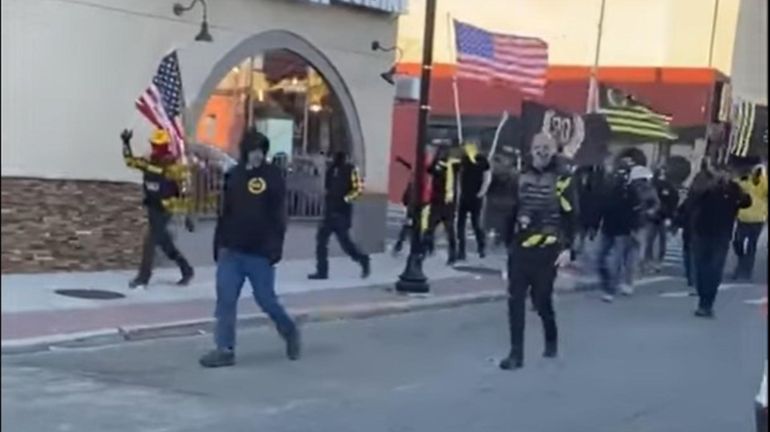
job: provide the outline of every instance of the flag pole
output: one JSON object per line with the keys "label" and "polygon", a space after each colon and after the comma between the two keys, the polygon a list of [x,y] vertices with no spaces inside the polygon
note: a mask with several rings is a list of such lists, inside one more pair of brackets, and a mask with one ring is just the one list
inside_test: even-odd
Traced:
{"label": "flag pole", "polygon": [[[458,84],[456,70],[452,78],[452,82],[455,114],[456,118],[458,143],[462,144],[463,140],[462,119],[460,104]],[[453,25],[453,20],[450,12],[447,12],[447,21],[448,45],[452,58],[457,66],[456,43],[454,38]]]}
{"label": "flag pole", "polygon": [[[501,132],[504,126],[507,122],[510,116],[508,110],[504,111],[495,133],[490,151],[488,158],[490,165],[490,169],[492,169],[494,157],[496,153],[498,147],[499,139]],[[486,221],[487,205],[487,201],[486,197],[482,200],[481,221]]]}
{"label": "flag pole", "polygon": [[598,27],[594,61],[590,73],[588,93],[587,100],[586,113],[595,113],[598,109],[598,81],[597,83],[598,67],[600,58],[601,44],[605,11],[606,0],[602,0],[601,5]]}

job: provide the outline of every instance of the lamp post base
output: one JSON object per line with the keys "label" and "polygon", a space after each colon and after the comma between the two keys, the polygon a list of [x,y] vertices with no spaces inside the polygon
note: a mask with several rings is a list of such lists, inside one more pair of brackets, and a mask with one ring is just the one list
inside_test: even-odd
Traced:
{"label": "lamp post base", "polygon": [[424,275],[422,266],[423,260],[423,256],[419,254],[410,253],[407,259],[407,264],[403,273],[399,276],[399,280],[396,284],[396,291],[402,293],[428,293],[430,289],[426,276]]}

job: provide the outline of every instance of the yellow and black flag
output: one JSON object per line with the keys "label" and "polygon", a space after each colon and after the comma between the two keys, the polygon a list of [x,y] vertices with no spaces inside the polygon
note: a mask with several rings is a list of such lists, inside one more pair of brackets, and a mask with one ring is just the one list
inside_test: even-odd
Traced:
{"label": "yellow and black flag", "polygon": [[617,134],[631,138],[644,140],[667,141],[675,140],[678,136],[671,128],[671,117],[653,110],[623,91],[602,85],[600,89],[599,104],[599,113],[604,116],[613,134]]}
{"label": "yellow and black flag", "polygon": [[732,114],[731,128],[729,140],[729,154],[736,157],[759,156],[767,156],[768,150],[768,115],[767,106],[755,104],[747,101],[741,101],[734,104]]}

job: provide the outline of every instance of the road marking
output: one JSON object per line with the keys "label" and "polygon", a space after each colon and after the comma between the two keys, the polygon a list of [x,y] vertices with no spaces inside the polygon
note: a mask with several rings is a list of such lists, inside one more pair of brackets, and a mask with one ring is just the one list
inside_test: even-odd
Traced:
{"label": "road marking", "polygon": [[761,287],[765,285],[749,282],[735,282],[737,283],[732,283],[724,284],[720,286],[720,290],[723,288],[727,289],[738,288],[739,288]]}
{"label": "road marking", "polygon": [[682,298],[689,297],[689,292],[687,291],[679,291],[677,292],[667,292],[660,294],[660,297],[667,298]]}
{"label": "road marking", "polygon": [[[752,283],[730,283],[728,284],[723,284],[719,286],[718,291],[722,292],[737,288],[759,287],[763,285]],[[665,292],[660,294],[660,297],[669,298],[681,298],[690,296],[690,291],[675,291],[671,292]],[[753,303],[755,304],[766,304],[768,298],[764,297],[763,299],[752,300],[759,303]]]}
{"label": "road marking", "polygon": [[768,301],[767,297],[761,297],[763,298],[746,300],[743,302],[750,305],[765,305],[769,302]]}

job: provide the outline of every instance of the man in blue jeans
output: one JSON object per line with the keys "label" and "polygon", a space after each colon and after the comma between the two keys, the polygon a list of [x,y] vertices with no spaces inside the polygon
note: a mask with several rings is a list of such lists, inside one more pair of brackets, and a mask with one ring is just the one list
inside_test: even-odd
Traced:
{"label": "man in blue jeans", "polygon": [[612,302],[618,290],[619,283],[623,278],[628,284],[631,273],[624,269],[624,265],[629,261],[633,262],[633,256],[626,255],[634,251],[632,234],[634,229],[635,208],[637,204],[636,197],[629,185],[629,169],[621,165],[611,176],[602,195],[602,205],[600,211],[601,234],[598,255],[598,264],[603,293],[602,300],[608,303]]}
{"label": "man in blue jeans", "polygon": [[300,339],[297,327],[278,301],[275,292],[275,265],[281,260],[286,224],[285,195],[285,182],[279,168],[265,160],[269,149],[269,139],[251,128],[243,137],[240,147],[239,163],[226,174],[222,209],[217,222],[214,243],[214,257],[217,262],[216,281],[216,310],[215,349],[204,355],[200,360],[202,367],[215,367],[230,366],[235,363],[235,332],[237,309],[241,289],[246,279],[250,282],[256,302],[275,324],[278,331],[285,341],[287,357],[291,360],[297,360],[300,355]]}

